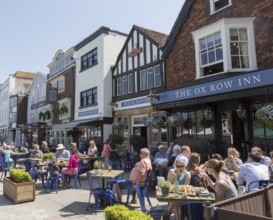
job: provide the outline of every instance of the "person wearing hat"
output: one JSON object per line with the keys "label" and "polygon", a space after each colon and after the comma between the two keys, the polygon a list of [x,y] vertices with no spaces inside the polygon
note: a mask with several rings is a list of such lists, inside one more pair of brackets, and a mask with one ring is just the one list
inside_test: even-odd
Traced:
{"label": "person wearing hat", "polygon": [[70,152],[64,148],[66,147],[63,146],[63,144],[58,144],[57,146],[55,155],[56,159],[61,159],[59,158],[68,159],[70,158]]}
{"label": "person wearing hat", "polygon": [[169,156],[165,149],[164,145],[160,145],[159,148],[158,146],[159,152],[157,152],[154,158],[156,166],[156,168],[159,174],[159,176],[164,176],[166,168],[168,165],[169,160]]}

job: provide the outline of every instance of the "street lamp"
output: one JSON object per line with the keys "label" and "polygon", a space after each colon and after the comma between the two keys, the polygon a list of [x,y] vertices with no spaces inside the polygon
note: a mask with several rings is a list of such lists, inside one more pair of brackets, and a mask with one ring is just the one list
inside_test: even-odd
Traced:
{"label": "street lamp", "polygon": [[239,107],[236,111],[239,118],[242,119],[245,117],[245,113],[246,111],[245,107],[244,107],[240,104],[239,103]]}
{"label": "street lamp", "polygon": [[159,101],[160,99],[161,98],[157,95],[155,95],[155,94],[151,89],[149,93],[147,96],[149,99],[150,104],[152,105],[154,100],[155,100],[155,99]]}
{"label": "street lamp", "polygon": [[204,110],[204,116],[206,120],[211,120],[212,114],[211,108],[209,106],[208,108]]}

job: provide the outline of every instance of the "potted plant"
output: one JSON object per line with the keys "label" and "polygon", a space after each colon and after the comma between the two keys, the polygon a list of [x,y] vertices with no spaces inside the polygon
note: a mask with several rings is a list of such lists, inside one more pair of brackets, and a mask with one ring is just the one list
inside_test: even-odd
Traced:
{"label": "potted plant", "polygon": [[165,181],[160,181],[158,185],[161,189],[162,195],[163,197],[167,197],[169,194],[171,186],[171,183],[168,181],[167,181],[163,180]]}
{"label": "potted plant", "polygon": [[30,175],[28,172],[21,170],[17,169],[13,169],[9,171],[10,177],[4,177],[3,184],[3,192],[4,196],[5,196],[15,203],[19,203],[23,202],[34,201],[35,199],[35,181],[32,180]]}
{"label": "potted plant", "polygon": [[99,172],[100,167],[100,163],[97,159],[96,162],[95,160],[93,166],[95,170],[95,171],[96,176]]}
{"label": "potted plant", "polygon": [[134,149],[134,151],[139,152],[139,150],[147,145],[146,140],[143,136],[134,134],[132,135],[131,135],[129,139],[130,145],[132,145]]}

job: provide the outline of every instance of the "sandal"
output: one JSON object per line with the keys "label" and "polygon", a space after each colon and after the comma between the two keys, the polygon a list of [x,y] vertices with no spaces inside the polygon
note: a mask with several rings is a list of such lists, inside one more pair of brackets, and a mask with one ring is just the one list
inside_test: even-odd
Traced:
{"label": "sandal", "polygon": [[131,202],[133,204],[137,204],[137,200],[136,199],[132,199]]}

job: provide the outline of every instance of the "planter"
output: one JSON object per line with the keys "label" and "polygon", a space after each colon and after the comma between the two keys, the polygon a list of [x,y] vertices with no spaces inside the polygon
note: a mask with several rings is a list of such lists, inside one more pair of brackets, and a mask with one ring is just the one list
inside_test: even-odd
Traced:
{"label": "planter", "polygon": [[3,185],[3,194],[13,202],[15,203],[19,203],[33,201],[35,200],[35,194],[36,188],[35,183],[34,181],[22,183],[16,183],[10,180],[9,178],[5,177],[4,176]]}
{"label": "planter", "polygon": [[161,188],[162,197],[168,197],[169,195],[170,189],[168,188]]}

